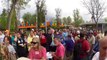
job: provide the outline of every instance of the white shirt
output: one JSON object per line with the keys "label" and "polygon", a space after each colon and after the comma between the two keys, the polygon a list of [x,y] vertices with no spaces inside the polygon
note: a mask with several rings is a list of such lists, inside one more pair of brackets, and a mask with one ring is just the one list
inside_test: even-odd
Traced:
{"label": "white shirt", "polygon": [[39,36],[37,35],[33,36],[39,38]]}
{"label": "white shirt", "polygon": [[99,52],[98,52],[93,56],[92,60],[99,60]]}
{"label": "white shirt", "polygon": [[15,54],[16,52],[13,46],[11,45],[8,46],[9,53]]}
{"label": "white shirt", "polygon": [[95,37],[96,36],[92,35],[89,40],[90,44],[95,44]]}
{"label": "white shirt", "polygon": [[[98,52],[93,56],[92,60],[99,60],[99,57],[100,53]],[[104,59],[107,60],[107,58]]]}
{"label": "white shirt", "polygon": [[3,33],[1,36],[0,34],[0,43],[3,43],[3,40],[5,36]]}

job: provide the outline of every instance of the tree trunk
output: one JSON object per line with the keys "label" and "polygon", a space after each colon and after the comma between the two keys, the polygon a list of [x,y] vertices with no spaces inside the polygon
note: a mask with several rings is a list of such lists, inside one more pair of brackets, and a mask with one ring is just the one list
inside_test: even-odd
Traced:
{"label": "tree trunk", "polygon": [[96,22],[96,30],[98,30],[98,22]]}
{"label": "tree trunk", "polygon": [[18,29],[18,21],[16,20],[18,20],[16,16],[16,11],[14,7],[15,19],[15,23],[14,21],[15,25],[15,31],[19,30]]}
{"label": "tree trunk", "polygon": [[11,19],[13,12],[13,11],[18,0],[14,0],[16,1],[12,1],[12,3],[10,11],[7,18],[7,28],[10,32],[11,21]]}
{"label": "tree trunk", "polygon": [[7,29],[10,30],[11,20],[12,13],[13,7],[12,7],[8,15],[7,20]]}
{"label": "tree trunk", "polygon": [[98,20],[99,20],[97,15],[96,20],[96,28],[98,31]]}
{"label": "tree trunk", "polygon": [[16,18],[15,25],[15,31],[18,31],[18,25],[17,20]]}

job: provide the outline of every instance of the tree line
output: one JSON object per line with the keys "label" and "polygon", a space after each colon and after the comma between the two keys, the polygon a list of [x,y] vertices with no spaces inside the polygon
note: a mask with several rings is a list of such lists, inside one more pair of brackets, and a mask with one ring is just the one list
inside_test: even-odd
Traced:
{"label": "tree line", "polygon": [[[3,10],[3,11],[1,15],[0,16],[0,26],[3,26],[0,28],[4,29],[13,30],[17,30],[18,28],[18,24],[20,23],[19,18],[20,20],[20,12],[22,9],[26,9],[25,8],[29,2],[30,1],[32,0],[2,0],[2,2],[1,2],[4,7],[4,5],[8,8],[4,9]],[[46,8],[46,3],[45,5],[46,0],[37,0],[35,3],[35,8],[37,8],[35,12],[35,14],[25,13],[23,17],[25,23],[28,22],[32,24],[34,24],[35,21],[37,26],[39,29],[40,24],[45,22],[46,18],[46,15],[48,10]],[[102,18],[104,13],[106,10],[105,1],[99,0],[83,0],[82,2],[85,8],[87,9],[91,16],[92,20],[94,20],[95,24],[96,22],[96,28],[98,25],[98,21]],[[73,12],[73,17],[71,18],[70,16],[61,18],[60,16],[61,10],[59,9],[55,9],[56,13],[56,17],[55,19],[57,22],[57,24],[62,23],[66,25],[74,25],[76,27],[81,26],[79,25],[85,21],[83,19],[82,16],[80,16],[80,13],[78,9],[75,9]]]}

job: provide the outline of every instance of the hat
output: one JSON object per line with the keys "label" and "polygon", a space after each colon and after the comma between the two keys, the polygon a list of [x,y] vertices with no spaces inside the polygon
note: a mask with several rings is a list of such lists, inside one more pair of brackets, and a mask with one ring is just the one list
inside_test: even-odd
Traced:
{"label": "hat", "polygon": [[7,30],[4,32],[9,34],[10,32],[11,31]]}

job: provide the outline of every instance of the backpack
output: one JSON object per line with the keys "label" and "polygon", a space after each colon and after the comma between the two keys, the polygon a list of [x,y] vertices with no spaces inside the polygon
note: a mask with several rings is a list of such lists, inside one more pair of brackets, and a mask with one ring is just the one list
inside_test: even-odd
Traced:
{"label": "backpack", "polygon": [[74,56],[80,55],[85,53],[84,52],[82,49],[82,43],[85,41],[81,41],[77,42],[77,43],[74,47]]}

